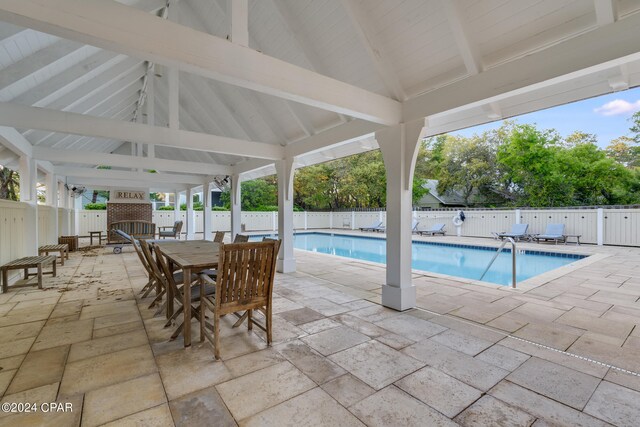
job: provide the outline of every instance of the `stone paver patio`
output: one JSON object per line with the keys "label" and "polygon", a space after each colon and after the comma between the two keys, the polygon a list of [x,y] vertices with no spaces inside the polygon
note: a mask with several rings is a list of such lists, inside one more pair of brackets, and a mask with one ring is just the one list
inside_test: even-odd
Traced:
{"label": "stone paver patio", "polygon": [[[0,425],[85,425],[202,425],[228,426],[336,425],[405,426],[446,425],[481,426],[610,425],[637,426],[640,415],[640,285],[640,248],[550,246],[544,249],[599,254],[592,259],[533,280],[514,291],[504,287],[415,273],[419,308],[401,313],[378,306],[385,268],[374,264],[297,251],[298,273],[277,276],[274,297],[274,344],[268,347],[260,330],[231,329],[232,319],[223,318],[222,361],[215,362],[210,345],[198,343],[184,350],[181,339],[168,341],[171,330],[147,308],[151,299],[139,300],[138,291],[147,282],[141,265],[129,247],[119,256],[104,248],[73,254],[56,278],[45,278],[45,289],[15,288],[0,296],[0,387],[3,402],[70,402],[74,412],[17,414],[0,413]],[[444,238],[438,240],[494,244],[489,240]]]}

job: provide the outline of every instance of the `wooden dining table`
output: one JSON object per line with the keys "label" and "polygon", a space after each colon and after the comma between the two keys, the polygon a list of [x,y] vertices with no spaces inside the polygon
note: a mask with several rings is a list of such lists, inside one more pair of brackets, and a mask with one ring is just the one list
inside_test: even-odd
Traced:
{"label": "wooden dining table", "polygon": [[[190,279],[192,273],[197,273],[205,269],[216,268],[218,263],[220,243],[204,240],[192,240],[190,241],[158,241],[154,242],[160,249],[169,262],[183,271],[183,288],[184,326],[183,330],[184,346],[187,347],[191,345],[191,284]],[[173,314],[173,295],[167,295],[167,309]]]}

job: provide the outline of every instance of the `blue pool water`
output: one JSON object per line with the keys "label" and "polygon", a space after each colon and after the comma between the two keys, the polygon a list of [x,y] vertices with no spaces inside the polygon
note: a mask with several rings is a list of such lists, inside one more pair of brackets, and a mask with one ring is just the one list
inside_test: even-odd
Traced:
{"label": "blue pool water", "polygon": [[[478,280],[489,262],[496,252],[496,248],[428,242],[414,242],[412,250],[412,268],[414,269]],[[386,264],[386,243],[385,239],[322,233],[301,233],[294,236],[294,247],[299,249]],[[585,257],[584,255],[565,254],[535,251],[518,251],[516,268],[517,274],[516,280],[519,282],[540,274],[574,262]],[[505,248],[482,280],[503,285],[511,285],[511,252]]]}

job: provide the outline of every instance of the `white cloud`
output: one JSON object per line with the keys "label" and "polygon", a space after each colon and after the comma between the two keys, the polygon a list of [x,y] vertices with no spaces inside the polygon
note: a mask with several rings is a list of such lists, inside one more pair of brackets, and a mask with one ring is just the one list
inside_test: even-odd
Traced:
{"label": "white cloud", "polygon": [[604,116],[608,116],[621,115],[631,113],[635,113],[636,111],[640,111],[640,100],[635,102],[631,103],[625,100],[617,99],[603,105],[603,106],[594,109],[594,112],[600,114]]}

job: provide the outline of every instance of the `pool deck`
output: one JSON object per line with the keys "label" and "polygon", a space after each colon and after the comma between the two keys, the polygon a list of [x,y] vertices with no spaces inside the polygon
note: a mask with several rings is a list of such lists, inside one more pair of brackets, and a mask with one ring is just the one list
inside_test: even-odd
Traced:
{"label": "pool deck", "polygon": [[[520,247],[596,255],[573,266],[532,279],[517,289],[415,272],[413,282],[417,288],[418,308],[401,313],[380,306],[380,287],[385,281],[385,267],[376,264],[296,250],[298,273],[277,275],[274,296],[274,344],[268,348],[260,331],[222,326],[222,361],[215,362],[209,344],[198,344],[183,350],[180,340],[168,341],[170,332],[137,293],[147,280],[135,254],[128,248],[119,256],[104,248],[72,254],[56,278],[44,278],[45,289],[15,288],[0,296],[0,384],[4,402],[72,402],[73,413],[0,414],[0,425],[217,425],[398,425],[523,425],[599,425],[636,426],[640,415],[640,260],[640,248],[604,247],[523,243]],[[497,246],[496,241],[445,236],[415,239]]]}

